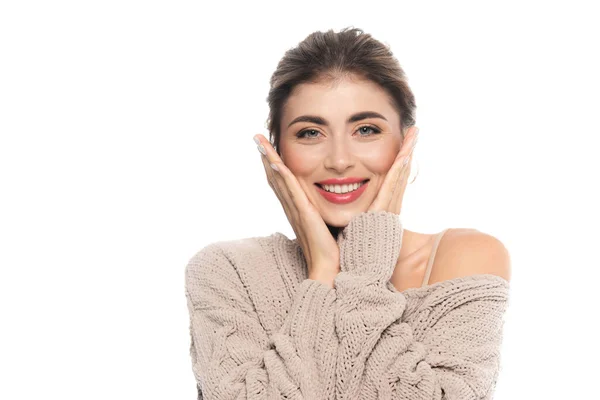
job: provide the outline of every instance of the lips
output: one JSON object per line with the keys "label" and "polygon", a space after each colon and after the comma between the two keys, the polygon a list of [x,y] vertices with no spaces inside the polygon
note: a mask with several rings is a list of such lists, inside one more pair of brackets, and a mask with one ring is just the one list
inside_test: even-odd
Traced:
{"label": "lips", "polygon": [[[336,184],[340,185],[356,183],[365,183],[369,181],[371,179],[367,179],[363,180],[354,180],[353,182],[335,183],[325,183],[328,184],[332,184],[330,185]],[[324,189],[324,185],[321,183],[314,183],[321,188]],[[327,181],[321,181],[324,182],[329,182]]]}
{"label": "lips", "polygon": [[321,185],[328,184],[332,185],[335,184],[340,184],[338,185],[357,183],[363,182],[369,178],[355,177],[342,177],[340,178],[332,178],[326,179],[322,181],[316,182],[317,183]]}
{"label": "lips", "polygon": [[357,200],[366,189],[369,183],[368,182],[369,180],[367,179],[364,184],[360,185],[357,189],[351,192],[345,193],[335,193],[329,192],[324,189],[316,182],[317,190],[325,200],[332,203],[341,205],[351,203]]}

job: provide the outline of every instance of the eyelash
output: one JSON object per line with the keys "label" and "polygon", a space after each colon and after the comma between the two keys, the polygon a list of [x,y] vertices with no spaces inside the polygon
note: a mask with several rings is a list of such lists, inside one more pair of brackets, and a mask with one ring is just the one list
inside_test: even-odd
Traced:
{"label": "eyelash", "polygon": [[[369,128],[375,133],[373,133],[366,135],[359,135],[362,136],[370,136],[375,135],[381,133],[381,130],[373,126],[369,125],[364,125],[357,128],[357,130],[359,130],[363,128]],[[314,131],[319,132],[315,129],[307,129],[299,132],[296,136],[298,138],[306,138],[310,140],[316,139],[315,137],[307,138],[304,134],[307,132]]]}

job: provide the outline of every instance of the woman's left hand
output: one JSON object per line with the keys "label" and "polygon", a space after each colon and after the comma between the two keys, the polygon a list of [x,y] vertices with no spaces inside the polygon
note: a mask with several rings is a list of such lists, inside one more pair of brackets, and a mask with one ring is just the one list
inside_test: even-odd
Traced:
{"label": "woman's left hand", "polygon": [[397,156],[394,162],[387,173],[375,199],[367,211],[385,211],[392,212],[399,215],[401,211],[403,197],[410,171],[413,150],[416,144],[417,135],[419,129],[414,126],[408,129],[400,151]]}

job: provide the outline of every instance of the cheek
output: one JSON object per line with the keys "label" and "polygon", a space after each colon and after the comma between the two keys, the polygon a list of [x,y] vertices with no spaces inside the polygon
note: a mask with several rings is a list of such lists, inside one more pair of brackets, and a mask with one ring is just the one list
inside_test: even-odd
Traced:
{"label": "cheek", "polygon": [[400,150],[399,145],[391,144],[390,145],[382,146],[368,153],[362,155],[361,160],[370,171],[379,174],[386,174],[393,164]]}
{"label": "cheek", "polygon": [[301,177],[309,176],[318,166],[321,161],[321,156],[312,150],[309,150],[310,146],[306,146],[306,149],[296,148],[292,151],[287,151],[283,148],[281,154],[283,162],[290,171],[296,176]]}

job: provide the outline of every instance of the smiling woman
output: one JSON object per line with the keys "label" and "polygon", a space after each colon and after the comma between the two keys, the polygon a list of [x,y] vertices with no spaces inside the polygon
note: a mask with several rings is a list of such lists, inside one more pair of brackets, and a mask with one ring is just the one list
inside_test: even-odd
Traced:
{"label": "smiling woman", "polygon": [[508,301],[509,257],[501,242],[477,230],[446,229],[440,233],[426,234],[405,229],[399,217],[418,131],[415,125],[415,101],[403,71],[390,49],[359,29],[310,33],[298,46],[286,52],[271,79],[268,123],[270,140],[259,134],[254,136],[270,187],[280,202],[297,237],[292,240],[278,232],[271,235],[210,244],[195,254],[186,267],[186,297],[190,314],[191,356],[200,399],[357,399],[361,398],[442,400],[491,399],[499,370],[499,356],[504,314]]}
{"label": "smiling woman", "polygon": [[[281,114],[273,111],[273,115],[281,115],[281,121],[272,131],[274,144],[283,162],[296,178],[334,235],[342,228],[348,225],[350,218],[362,210],[366,210],[372,201],[405,142],[405,135],[401,115],[388,91],[375,82],[355,74],[343,73],[339,77],[295,84],[286,100]],[[320,189],[314,184],[337,178],[339,184],[369,181],[368,185],[357,187],[355,192],[343,194],[352,188],[341,186],[329,187],[330,191]]]}

